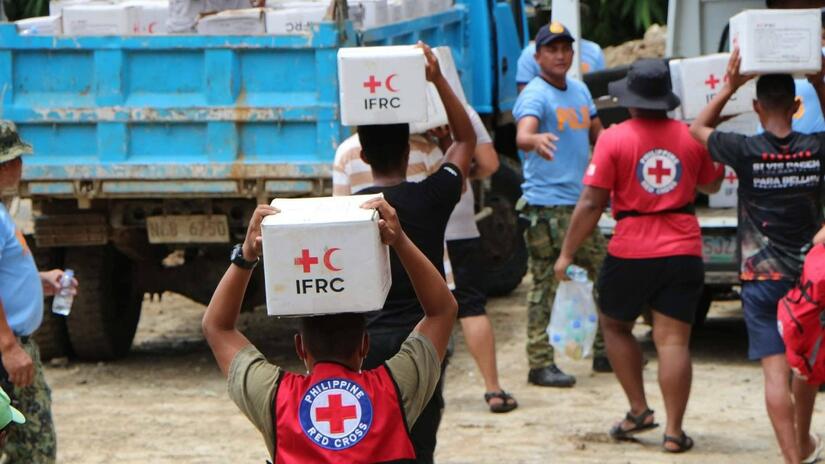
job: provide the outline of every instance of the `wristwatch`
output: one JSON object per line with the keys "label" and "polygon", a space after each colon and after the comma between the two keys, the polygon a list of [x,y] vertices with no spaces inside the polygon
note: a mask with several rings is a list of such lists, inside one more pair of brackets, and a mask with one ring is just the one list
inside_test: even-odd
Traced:
{"label": "wristwatch", "polygon": [[230,258],[231,263],[236,265],[244,269],[249,270],[253,270],[260,260],[260,257],[253,261],[249,261],[244,258],[242,244],[237,244],[233,247]]}

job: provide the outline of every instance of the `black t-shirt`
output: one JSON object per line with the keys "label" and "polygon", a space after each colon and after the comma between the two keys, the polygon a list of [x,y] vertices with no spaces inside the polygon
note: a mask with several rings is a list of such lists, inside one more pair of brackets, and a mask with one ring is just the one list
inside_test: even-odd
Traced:
{"label": "black t-shirt", "polygon": [[[383,193],[388,203],[395,208],[404,232],[444,276],[444,268],[443,264],[445,231],[448,220],[461,195],[462,187],[462,178],[460,170],[454,164],[446,163],[420,183],[406,182],[390,187],[370,187],[360,191],[359,194]],[[424,315],[410,280],[394,251],[390,250],[392,284],[383,309],[367,316],[367,325],[372,330],[406,330],[411,331]]]}
{"label": "black t-shirt", "polygon": [[740,276],[742,280],[794,280],[800,275],[805,255],[812,239],[823,223],[821,200],[823,173],[823,162],[825,158],[825,133],[805,134],[793,132],[782,139],[768,132],[750,137],[737,134],[713,131],[707,144],[712,158],[730,166],[735,170],[739,179],[738,196],[738,252],[740,263]]}

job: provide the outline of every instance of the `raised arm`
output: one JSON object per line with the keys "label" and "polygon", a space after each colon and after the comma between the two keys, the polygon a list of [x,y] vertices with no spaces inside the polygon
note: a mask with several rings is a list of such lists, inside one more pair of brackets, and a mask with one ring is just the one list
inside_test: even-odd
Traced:
{"label": "raised arm", "polygon": [[823,56],[823,62],[821,67],[818,73],[813,74],[806,76],[808,80],[813,86],[816,91],[819,101],[820,106],[825,112],[825,56]]}
{"label": "raised arm", "polygon": [[445,155],[445,161],[455,165],[460,169],[464,180],[469,177],[471,163],[476,144],[476,136],[469,118],[463,104],[455,94],[448,82],[441,72],[437,58],[426,44],[419,42],[419,46],[423,49],[427,63],[426,68],[427,79],[434,84],[445,107],[450,128],[452,132],[453,141]]}
{"label": "raised arm", "polygon": [[724,107],[737,90],[754,76],[744,76],[739,73],[741,60],[739,54],[739,49],[735,48],[731,54],[727,68],[726,75],[726,83],[718,94],[713,98],[692,123],[690,129],[692,136],[703,145],[707,146],[708,140],[713,132],[720,119],[720,115]]}
{"label": "raised arm", "polygon": [[457,304],[444,279],[427,257],[417,248],[402,230],[395,210],[384,199],[376,198],[365,203],[362,208],[377,209],[381,218],[379,225],[383,242],[392,246],[408,275],[426,316],[416,326],[415,331],[425,336],[434,346],[441,360],[444,359],[457,312]]}
{"label": "raised arm", "polygon": [[[207,308],[202,320],[202,328],[204,335],[223,374],[227,375],[230,364],[240,350],[251,343],[236,327],[243,299],[253,271],[231,264],[218,285]],[[266,205],[259,205],[254,212],[249,224],[247,234],[243,246],[243,257],[248,261],[256,261],[261,255],[261,222],[266,216],[278,213],[276,208]]]}

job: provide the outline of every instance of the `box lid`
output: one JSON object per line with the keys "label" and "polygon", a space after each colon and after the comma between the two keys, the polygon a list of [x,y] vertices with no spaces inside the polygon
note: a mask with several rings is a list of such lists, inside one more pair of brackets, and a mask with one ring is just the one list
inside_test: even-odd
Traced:
{"label": "box lid", "polygon": [[397,46],[356,47],[346,47],[338,49],[338,58],[372,58],[395,57],[413,57],[423,55],[423,50],[417,47],[410,45],[401,45]]}
{"label": "box lid", "polygon": [[377,211],[370,209],[364,209],[359,206],[373,198],[383,198],[383,194],[375,194],[371,195],[361,195],[330,197],[290,199],[276,199],[270,204],[282,211],[278,214],[266,217],[261,226],[273,226],[327,224],[336,224],[358,222],[367,222],[374,221],[377,217]]}

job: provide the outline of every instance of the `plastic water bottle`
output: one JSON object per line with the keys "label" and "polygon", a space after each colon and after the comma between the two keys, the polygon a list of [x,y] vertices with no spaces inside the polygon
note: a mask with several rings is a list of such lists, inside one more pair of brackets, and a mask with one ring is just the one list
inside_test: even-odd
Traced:
{"label": "plastic water bottle", "polygon": [[587,270],[577,265],[571,264],[566,269],[565,273],[572,281],[579,282],[588,282],[588,277]]}
{"label": "plastic water bottle", "polygon": [[74,273],[72,269],[66,269],[63,274],[60,280],[60,289],[54,297],[52,309],[53,313],[64,316],[68,316],[70,312],[73,299],[73,295],[71,294],[71,290]]}

